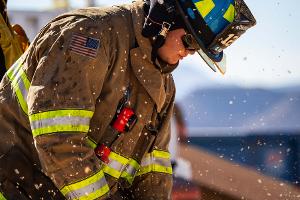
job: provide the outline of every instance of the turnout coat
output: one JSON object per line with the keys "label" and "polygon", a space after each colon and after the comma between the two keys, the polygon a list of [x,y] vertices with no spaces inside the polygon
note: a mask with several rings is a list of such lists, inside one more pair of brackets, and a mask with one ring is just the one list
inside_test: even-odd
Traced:
{"label": "turnout coat", "polygon": [[[61,15],[46,25],[40,32],[27,50],[5,75],[0,86],[0,160],[0,190],[7,199],[28,196],[34,199],[41,198],[42,193],[45,193],[44,199],[59,199],[59,195],[69,199],[103,199],[108,198],[117,199],[121,197],[131,199],[169,199],[172,185],[172,171],[168,149],[170,134],[170,118],[172,113],[175,91],[173,79],[171,73],[162,73],[161,69],[169,66],[161,62],[155,66],[151,61],[151,43],[149,39],[142,36],[141,32],[145,16],[142,1],[128,5],[116,6],[109,8],[88,8]],[[126,105],[133,109],[138,119],[131,130],[120,135],[112,144],[108,163],[103,163],[95,154],[94,149],[104,137],[115,115],[118,106],[125,95],[129,95]],[[19,193],[13,192],[17,188]]]}

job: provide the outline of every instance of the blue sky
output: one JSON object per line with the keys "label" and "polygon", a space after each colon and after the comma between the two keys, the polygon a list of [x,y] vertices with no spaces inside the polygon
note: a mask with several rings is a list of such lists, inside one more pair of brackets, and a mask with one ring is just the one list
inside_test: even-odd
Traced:
{"label": "blue sky", "polygon": [[[300,85],[300,58],[299,54],[300,40],[298,37],[300,36],[300,13],[298,10],[300,7],[300,1],[294,0],[267,0],[263,1],[257,0],[245,0],[252,11],[257,20],[257,25],[250,30],[225,51],[227,55],[227,72],[225,76],[218,73],[214,73],[207,67],[204,64],[198,56],[193,56],[183,61],[180,69],[176,70],[174,75],[176,79],[182,83],[181,85],[193,87],[215,85],[226,85],[230,84],[245,87],[250,87],[273,88],[294,85]],[[8,9],[29,9],[42,10],[52,7],[52,0],[9,0]],[[70,0],[71,4],[73,8],[82,7],[86,5],[84,0]],[[117,1],[113,0],[109,1],[102,0],[96,2],[107,5],[130,2],[132,1]]]}

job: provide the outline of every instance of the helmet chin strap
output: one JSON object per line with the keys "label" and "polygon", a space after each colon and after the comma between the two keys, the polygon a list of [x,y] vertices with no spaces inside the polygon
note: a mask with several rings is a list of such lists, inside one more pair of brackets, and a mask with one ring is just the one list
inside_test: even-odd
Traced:
{"label": "helmet chin strap", "polygon": [[151,60],[154,64],[156,60],[158,55],[158,50],[164,43],[168,33],[171,27],[171,24],[167,23],[168,22],[163,22],[161,30],[157,36],[155,37],[154,42],[152,45]]}
{"label": "helmet chin strap", "polygon": [[172,65],[165,62],[159,58],[158,53],[158,49],[164,45],[168,32],[173,29],[175,30],[176,28],[183,27],[182,24],[177,22],[177,15],[174,0],[147,0],[144,9],[146,16],[145,23],[142,31],[142,35],[150,39],[152,45],[151,56],[151,60],[154,65],[163,73],[168,73],[175,69],[178,64]]}
{"label": "helmet chin strap", "polygon": [[152,46],[151,59],[155,66],[164,74],[171,73],[178,65],[178,63],[172,65],[167,63],[160,58],[158,56],[158,50],[165,42],[166,36],[167,38],[167,33],[168,33],[171,26],[170,24],[164,22],[163,26],[162,24],[162,29],[157,37],[156,37]]}

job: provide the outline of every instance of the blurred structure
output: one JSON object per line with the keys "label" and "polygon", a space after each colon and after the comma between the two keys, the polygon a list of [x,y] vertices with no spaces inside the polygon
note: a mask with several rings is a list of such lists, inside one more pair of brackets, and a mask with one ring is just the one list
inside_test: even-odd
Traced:
{"label": "blurred structure", "polygon": [[[273,171],[272,177],[277,175],[273,173],[285,173],[293,168],[292,172],[297,174],[296,167],[290,164],[299,162],[295,158],[298,151],[292,140],[273,138],[258,136],[245,138],[238,140],[231,137],[191,137],[187,138],[187,127],[183,116],[184,114],[177,103],[174,109],[174,118],[172,128],[172,136],[170,149],[173,156],[174,163],[174,185],[172,195],[172,200],[238,200],[242,199],[253,200],[261,199],[266,200],[295,200],[300,198],[300,190],[291,184],[279,179],[274,178],[262,174],[266,169]],[[234,161],[247,159],[247,155],[251,161],[254,157],[260,159],[263,167],[260,173],[254,169],[238,164],[231,159],[230,156],[234,157]],[[276,148],[276,143],[281,143],[280,149]],[[207,150],[213,151],[216,155],[209,153]],[[198,147],[190,146],[195,143]],[[251,151],[244,149],[248,146]],[[267,142],[268,146],[261,145]],[[286,150],[288,148],[289,156]],[[251,164],[253,166],[257,161]],[[217,148],[220,152],[215,151]],[[199,148],[199,146],[206,149]]]}
{"label": "blurred structure", "polygon": [[32,41],[41,28],[46,25],[49,21],[60,14],[64,12],[64,10],[63,10],[58,9],[58,10],[37,11],[20,10],[16,10],[10,11],[9,20],[10,18],[11,23],[17,23],[21,25],[24,29],[30,41]]}
{"label": "blurred structure", "polygon": [[173,169],[173,183],[172,200],[196,200],[200,199],[200,190],[197,184],[195,184],[191,181],[192,171],[190,162],[184,159],[179,155],[180,149],[179,149],[181,145],[186,145],[188,140],[187,137],[187,129],[183,114],[179,104],[175,102],[174,109],[174,114],[171,123],[171,139],[169,149],[171,154],[171,158]]}
{"label": "blurred structure", "polygon": [[95,0],[87,0],[87,5],[88,7],[92,7],[96,6]]}
{"label": "blurred structure", "polygon": [[[23,27],[27,34],[30,41],[32,41],[36,35],[40,30],[43,27],[51,20],[57,16],[72,9],[69,0],[53,0],[53,7],[48,10],[39,11],[33,10],[11,10],[10,13],[9,18],[12,23],[17,23],[21,25]],[[86,5],[90,7],[96,6],[96,4],[94,0],[86,0]]]}
{"label": "blurred structure", "polygon": [[225,160],[192,146],[180,146],[180,156],[189,161],[192,165],[192,181],[200,185],[199,186],[201,191],[201,196],[200,200],[254,200],[295,200],[300,198],[300,190],[297,188],[283,181],[279,181],[274,178],[266,176],[256,171]]}
{"label": "blurred structure", "polygon": [[287,181],[300,187],[300,135],[293,135],[288,132],[274,132],[273,135],[268,135],[264,132],[255,132],[256,136],[249,132],[249,136],[211,137],[191,137],[190,139],[192,144],[202,148],[213,153],[219,157],[229,160],[241,165],[247,166],[264,174],[275,177],[280,180]]}
{"label": "blurred structure", "polygon": [[198,89],[182,100],[182,106],[189,131],[189,136],[191,143],[212,152],[220,157],[249,167],[267,175],[272,176],[299,186],[300,178],[300,109],[300,92],[299,87],[293,87],[278,89],[258,89],[231,87],[221,87],[217,88],[212,88]]}
{"label": "blurred structure", "polygon": [[186,124],[184,120],[184,116],[182,110],[177,102],[176,104],[175,102],[174,109],[174,116],[176,123],[176,128],[178,136],[178,142],[181,143],[187,143],[187,137],[188,137],[187,133],[187,129]]}
{"label": "blurred structure", "polygon": [[174,106],[174,112],[171,123],[171,136],[170,147],[169,149],[171,153],[172,159],[175,160],[177,156],[177,149],[178,143],[186,143],[188,135],[187,134],[187,128],[184,119],[183,113],[178,103],[175,103]]}
{"label": "blurred structure", "polygon": [[69,6],[69,1],[67,0],[53,0],[54,9],[69,9],[70,5]]}

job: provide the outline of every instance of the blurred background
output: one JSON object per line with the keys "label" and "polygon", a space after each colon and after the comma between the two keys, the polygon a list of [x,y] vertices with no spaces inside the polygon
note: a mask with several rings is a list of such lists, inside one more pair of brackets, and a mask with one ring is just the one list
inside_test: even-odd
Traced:
{"label": "blurred background", "polygon": [[[227,58],[227,73],[223,75],[211,71],[197,55],[191,56],[180,63],[174,74],[177,90],[176,102],[182,113],[182,117],[186,130],[187,144],[191,144],[211,155],[239,166],[247,168],[281,183],[288,184],[300,188],[300,58],[299,54],[300,39],[298,38],[300,34],[300,13],[298,9],[300,5],[300,1],[294,0],[270,0],[266,1],[252,0],[245,0],[256,18],[257,24],[225,51]],[[69,10],[91,6],[107,6],[124,3],[128,3],[132,1],[100,0],[8,0],[8,14],[12,24],[17,23],[23,26],[31,42],[42,27],[51,19],[60,14]]]}

